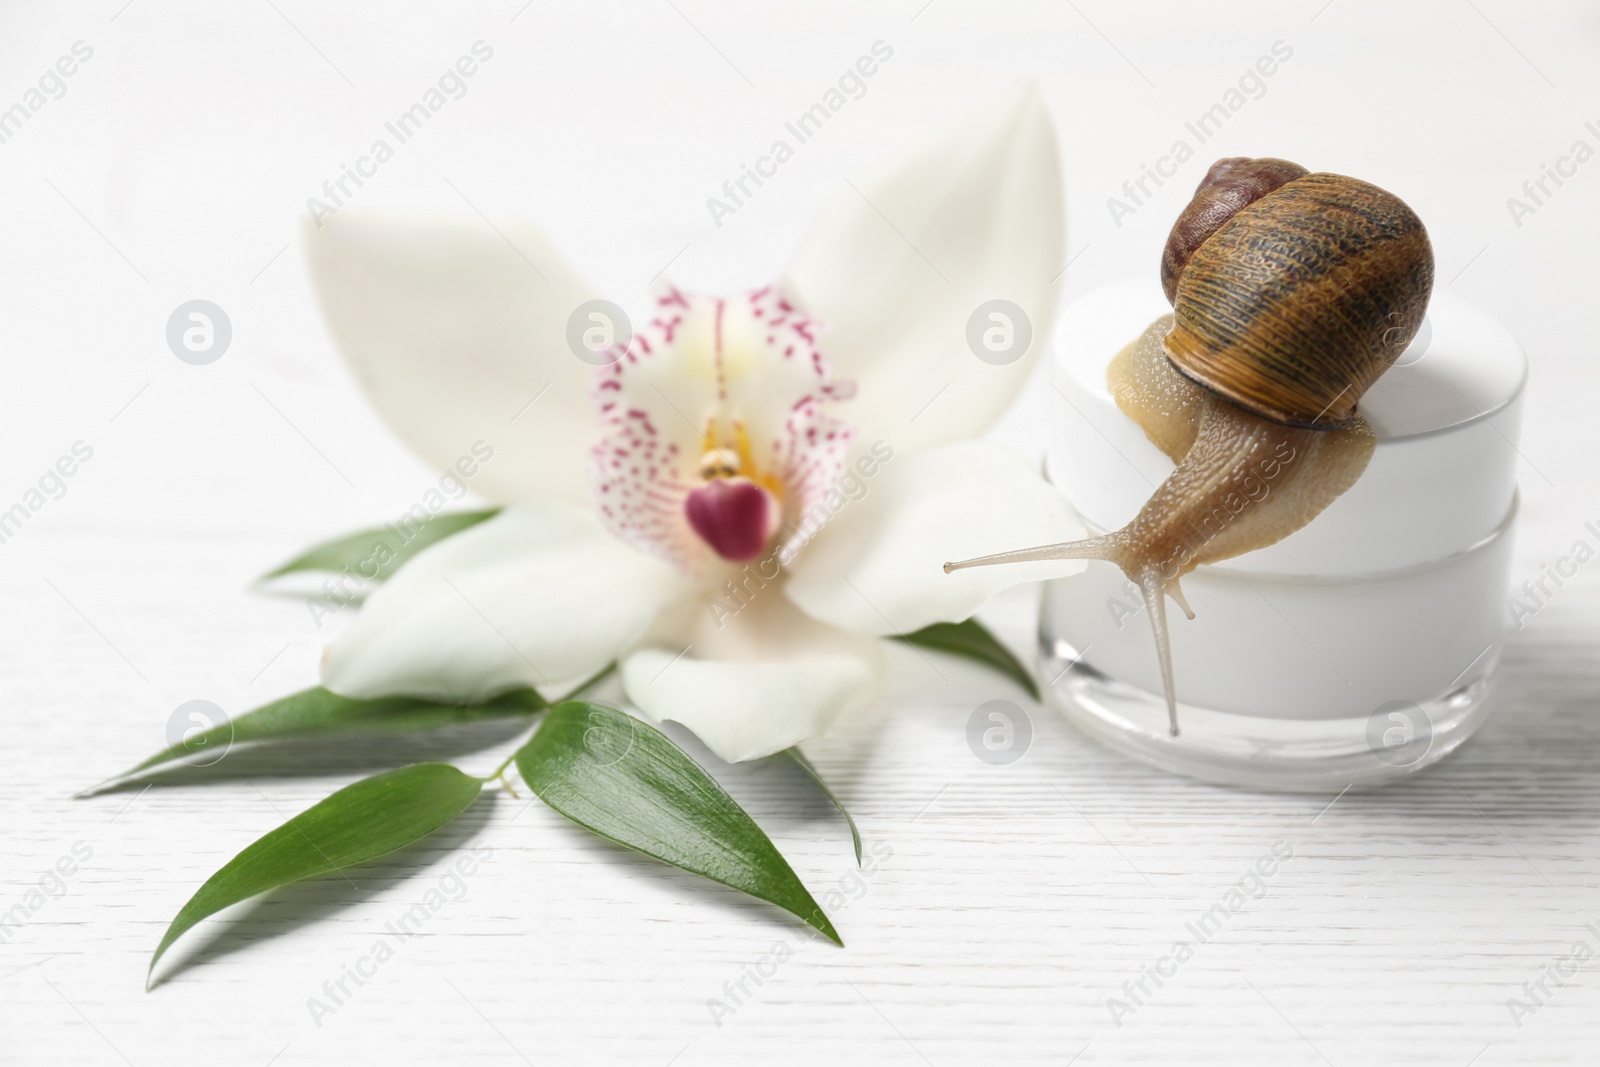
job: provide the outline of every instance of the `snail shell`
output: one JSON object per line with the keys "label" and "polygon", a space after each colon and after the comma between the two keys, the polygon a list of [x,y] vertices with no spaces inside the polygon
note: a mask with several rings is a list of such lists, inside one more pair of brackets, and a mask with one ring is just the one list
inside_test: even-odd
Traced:
{"label": "snail shell", "polygon": [[1278,159],[1224,159],[1213,166],[1173,228],[1162,262],[1162,285],[1175,309],[1175,325],[1164,341],[1165,353],[1179,372],[1210,391],[1264,419],[1296,427],[1327,429],[1348,424],[1364,391],[1392,364],[1420,326],[1432,288],[1434,267],[1430,241],[1421,220],[1401,199],[1369,183],[1336,174],[1316,173]]}

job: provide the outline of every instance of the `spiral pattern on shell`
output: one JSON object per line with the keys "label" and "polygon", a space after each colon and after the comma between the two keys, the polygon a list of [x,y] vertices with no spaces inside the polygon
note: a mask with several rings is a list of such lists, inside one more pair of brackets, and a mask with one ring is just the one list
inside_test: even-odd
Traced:
{"label": "spiral pattern on shell", "polygon": [[1422,222],[1402,200],[1374,185],[1341,175],[1316,173],[1278,159],[1225,159],[1213,166],[1175,225],[1162,258],[1162,284],[1175,308],[1175,325],[1164,341],[1165,352],[1178,371],[1221,397],[1267,420],[1294,426],[1329,430],[1349,422],[1364,391],[1393,363],[1420,326],[1431,291],[1434,269],[1431,245]]}

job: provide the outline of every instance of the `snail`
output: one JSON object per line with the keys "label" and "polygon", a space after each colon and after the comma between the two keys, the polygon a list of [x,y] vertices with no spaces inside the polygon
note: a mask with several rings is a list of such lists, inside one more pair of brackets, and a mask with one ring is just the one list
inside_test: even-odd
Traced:
{"label": "snail", "polygon": [[1361,180],[1308,170],[1280,159],[1227,158],[1213,164],[1171,231],[1161,262],[1161,283],[1174,312],[1161,317],[1113,359],[1107,377],[1114,400],[1177,466],[1125,528],[1105,535],[945,564],[946,572],[972,566],[1051,559],[1087,559],[1114,562],[1139,589],[1153,628],[1172,737],[1179,734],[1165,603],[1168,596],[1193,620],[1179,580],[1195,567],[1271,545],[1310,522],[1360,478],[1373,452],[1376,437],[1356,409],[1362,395],[1393,363],[1420,326],[1431,291],[1434,268],[1430,242],[1421,221],[1400,198]]}

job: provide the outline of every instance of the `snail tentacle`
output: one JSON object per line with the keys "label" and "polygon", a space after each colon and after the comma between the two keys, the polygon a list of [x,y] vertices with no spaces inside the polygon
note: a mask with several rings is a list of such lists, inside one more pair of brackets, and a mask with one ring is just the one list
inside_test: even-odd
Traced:
{"label": "snail tentacle", "polygon": [[[1168,715],[1170,736],[1177,737],[1180,733],[1171,659],[1171,652],[1165,608],[1164,593],[1168,592],[1168,584],[1156,566],[1148,566],[1140,574],[1139,586],[1156,645]],[[1178,581],[1174,579],[1169,584],[1175,589]]]}
{"label": "snail tentacle", "polygon": [[1094,560],[1118,562],[1117,535],[1109,534],[1075,541],[1052,544],[982,556],[961,561],[944,563],[944,573],[980,566],[1052,560]]}

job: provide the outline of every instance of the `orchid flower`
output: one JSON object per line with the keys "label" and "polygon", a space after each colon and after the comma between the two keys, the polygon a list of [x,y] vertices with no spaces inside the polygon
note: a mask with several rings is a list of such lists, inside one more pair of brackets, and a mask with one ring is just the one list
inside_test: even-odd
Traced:
{"label": "orchid flower", "polygon": [[[358,698],[404,695],[475,703],[518,685],[557,690],[618,661],[627,699],[652,720],[680,722],[728,762],[764,757],[816,736],[876,694],[883,669],[882,637],[967,618],[1002,587],[1081,571],[1076,560],[945,574],[942,564],[1026,542],[1067,542],[1085,534],[1069,506],[1015,453],[975,439],[1009,406],[1044,343],[1063,257],[1064,221],[1056,137],[1037,90],[1030,87],[949,127],[848,190],[819,218],[782,277],[742,293],[709,297],[662,285],[645,322],[595,366],[568,346],[569,319],[595,295],[527,223],[448,223],[337,215],[308,233],[310,267],[323,310],[341,351],[386,423],[425,461],[447,467],[481,440],[494,449],[473,486],[504,508],[497,516],[422,551],[370,596],[351,625],[325,650],[321,681],[335,693]],[[967,342],[969,316],[994,298],[1014,302],[1038,335],[1025,357],[1003,366],[977,359]]]}

